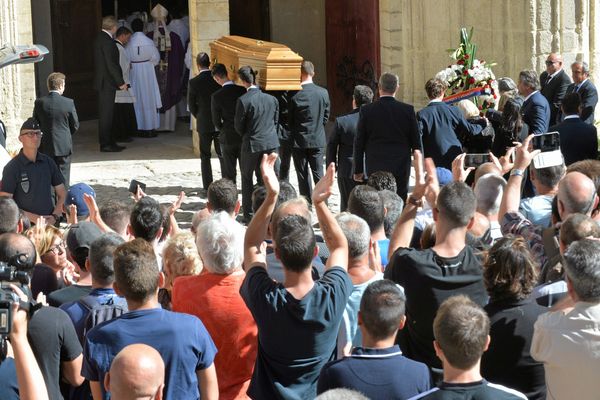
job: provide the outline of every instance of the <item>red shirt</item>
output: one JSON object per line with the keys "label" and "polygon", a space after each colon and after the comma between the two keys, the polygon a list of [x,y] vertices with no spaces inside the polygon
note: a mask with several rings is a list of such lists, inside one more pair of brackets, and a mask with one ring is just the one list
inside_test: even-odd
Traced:
{"label": "red shirt", "polygon": [[238,292],[245,276],[242,270],[229,275],[222,275],[211,273],[204,273],[198,276],[184,276],[176,278],[172,294],[172,303],[173,311],[186,313],[197,316],[201,320],[211,336],[218,350],[214,362],[218,379],[220,398],[225,400],[232,399],[250,399],[246,394],[252,375],[256,357],[258,344],[256,323]]}

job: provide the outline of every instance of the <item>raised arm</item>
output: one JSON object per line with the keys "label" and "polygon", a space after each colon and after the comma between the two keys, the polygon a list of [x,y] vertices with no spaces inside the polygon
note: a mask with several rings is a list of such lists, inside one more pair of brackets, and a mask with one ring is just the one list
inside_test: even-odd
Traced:
{"label": "raised arm", "polygon": [[332,162],[327,168],[326,172],[322,179],[315,185],[312,196],[312,200],[324,239],[330,254],[326,264],[327,269],[336,266],[341,267],[347,270],[348,260],[348,244],[346,238],[333,215],[327,206],[326,201],[331,194],[335,175],[335,166]]}

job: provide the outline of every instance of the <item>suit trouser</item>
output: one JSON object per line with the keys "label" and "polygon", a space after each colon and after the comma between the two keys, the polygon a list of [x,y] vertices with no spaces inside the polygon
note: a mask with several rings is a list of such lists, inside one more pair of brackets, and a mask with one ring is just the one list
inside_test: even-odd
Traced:
{"label": "suit trouser", "polygon": [[200,147],[201,171],[203,186],[204,189],[208,189],[208,187],[213,180],[212,168],[211,165],[211,151],[213,140],[214,142],[214,146],[221,165],[221,171],[223,168],[223,164],[221,152],[221,148],[219,142],[219,132],[205,132],[203,133],[199,133]]}
{"label": "suit trouser", "polygon": [[312,179],[315,184],[323,177],[324,149],[322,148],[315,148],[307,149],[293,148],[293,159],[298,179],[298,183],[300,195],[306,197],[307,201],[311,204],[312,186],[310,182],[309,167],[312,172]]}
{"label": "suit trouser", "polygon": [[241,169],[241,162],[240,158],[241,152],[241,143],[238,144],[228,145],[221,144],[222,164],[222,174],[223,178],[227,178],[235,183],[236,181],[237,169],[236,169],[238,162],[240,165],[240,171]]}
{"label": "suit trouser", "polygon": [[292,140],[280,140],[279,154],[279,158],[281,161],[280,173],[279,178],[284,181],[289,181],[289,174],[291,162],[292,154]]}
{"label": "suit trouser", "polygon": [[338,174],[338,178],[337,178],[339,190],[340,198],[340,212],[344,212],[347,208],[349,195],[352,190],[358,183],[351,178],[343,177]]}
{"label": "suit trouser", "polygon": [[64,179],[65,189],[68,190],[70,185],[70,173],[71,159],[71,155],[64,156],[52,156],[51,158],[54,160],[62,174]]}
{"label": "suit trouser", "polygon": [[[242,194],[242,207],[244,216],[249,217],[252,213],[252,195],[254,187],[253,184],[253,174],[256,174],[258,186],[263,184],[260,166],[263,154],[277,153],[277,149],[270,149],[251,153],[244,151],[241,152],[241,172]],[[280,167],[280,162],[278,158],[275,164],[275,171],[277,175],[279,175]]]}
{"label": "suit trouser", "polygon": [[116,89],[113,88],[109,89],[103,88],[98,93],[99,96],[98,103],[99,142],[101,147],[108,146],[115,144],[111,133],[114,111],[114,104]]}

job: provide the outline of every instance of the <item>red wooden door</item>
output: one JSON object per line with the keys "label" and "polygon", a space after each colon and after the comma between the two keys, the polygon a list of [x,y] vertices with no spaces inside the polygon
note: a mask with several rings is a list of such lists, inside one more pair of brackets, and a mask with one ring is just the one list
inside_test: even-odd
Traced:
{"label": "red wooden door", "polygon": [[332,112],[335,117],[351,110],[353,87],[360,84],[370,86],[376,94],[377,82],[381,68],[380,63],[379,6],[378,0],[326,0],[327,75],[329,92],[332,105]]}

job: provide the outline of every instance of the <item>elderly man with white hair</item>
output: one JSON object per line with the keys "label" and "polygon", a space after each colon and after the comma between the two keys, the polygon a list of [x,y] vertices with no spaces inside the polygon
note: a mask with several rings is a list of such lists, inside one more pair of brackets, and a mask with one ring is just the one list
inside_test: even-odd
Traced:
{"label": "elderly man with white hair", "polygon": [[219,350],[215,359],[215,366],[217,370],[220,398],[232,399],[245,394],[250,382],[257,352],[257,328],[253,317],[239,294],[240,287],[245,277],[242,267],[243,257],[244,228],[227,213],[221,210],[201,221],[197,229],[196,242],[205,271],[202,275],[181,277],[175,280],[172,295],[172,306],[174,311],[188,313],[201,319]]}
{"label": "elderly man with white hair", "polygon": [[502,236],[500,225],[498,221],[498,214],[506,181],[500,176],[493,173],[489,173],[481,177],[477,182],[474,189],[477,204],[476,209],[476,213],[483,215],[489,222],[489,240],[485,240],[486,244],[490,245]]}

